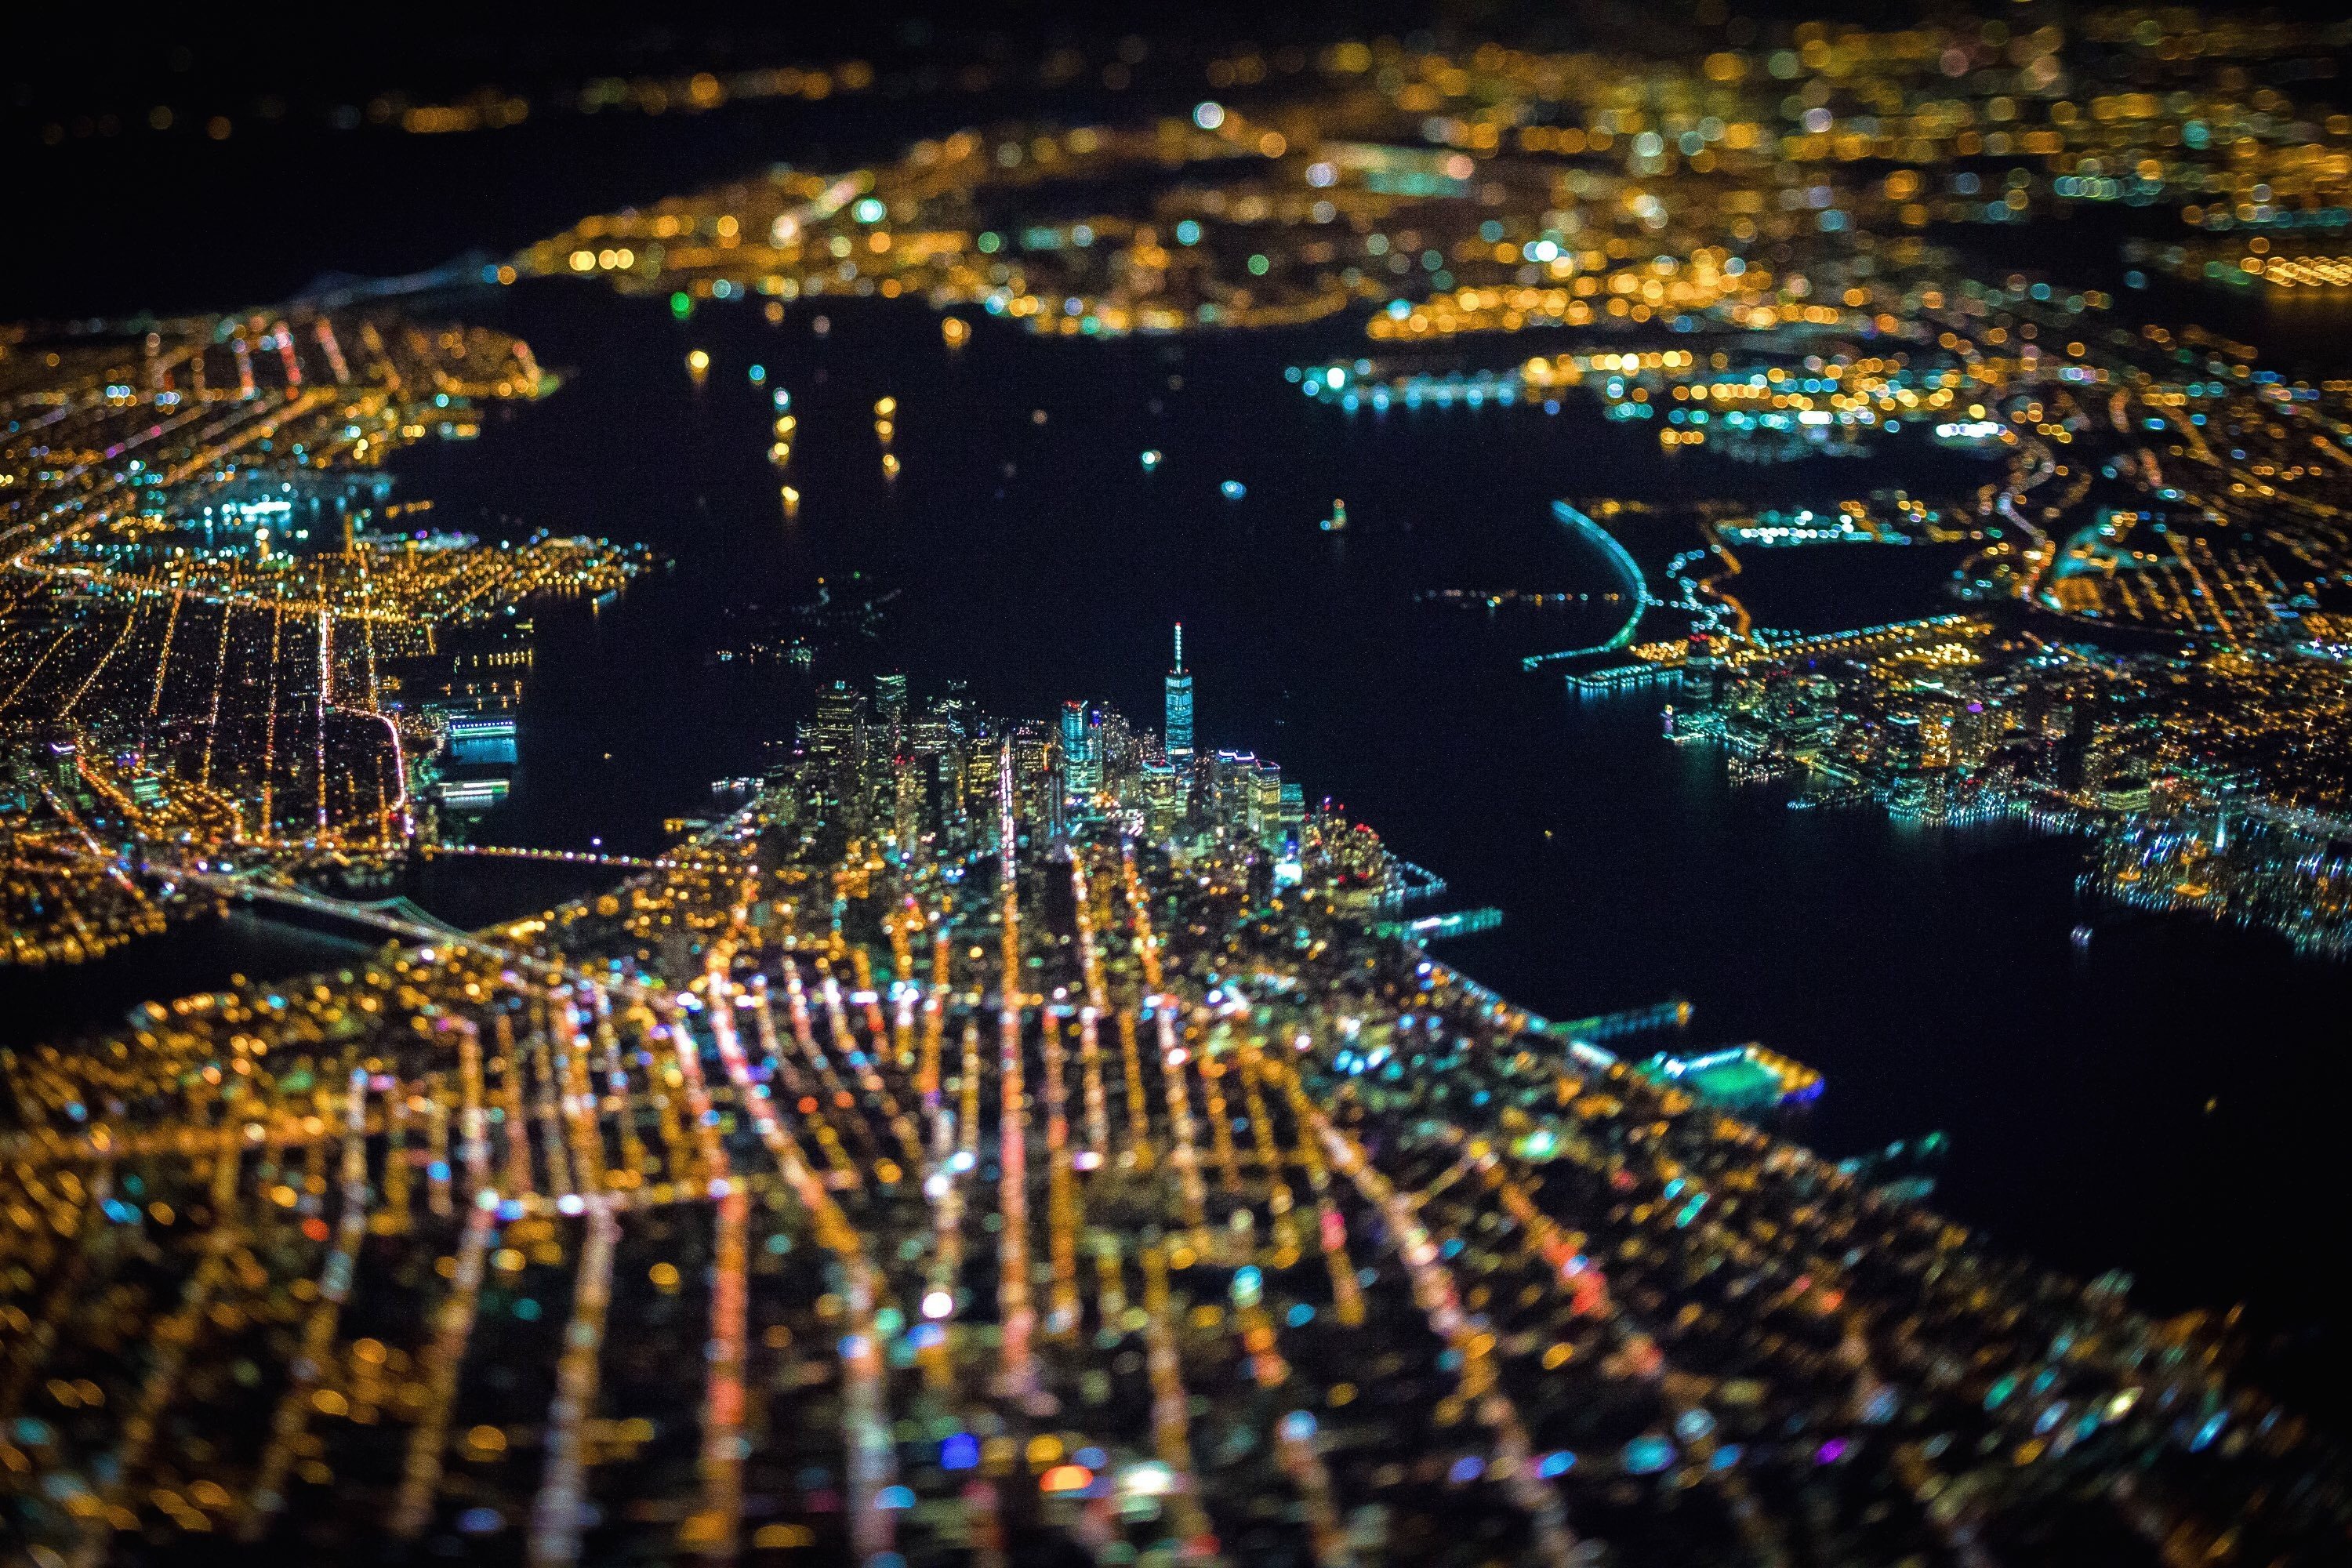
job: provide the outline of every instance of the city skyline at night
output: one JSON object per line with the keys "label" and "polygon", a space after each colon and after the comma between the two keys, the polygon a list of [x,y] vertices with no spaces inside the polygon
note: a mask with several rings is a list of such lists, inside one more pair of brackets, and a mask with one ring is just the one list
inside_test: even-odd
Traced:
{"label": "city skyline at night", "polygon": [[2017,5],[1878,19],[1697,0],[1573,7],[813,19],[801,36],[683,16],[633,29],[375,22],[381,47],[243,35],[28,41],[0,117],[18,209],[81,262],[12,253],[0,293],[0,1562],[53,1568],[371,1554],[388,1562],[971,1564],[2326,1563],[2352,1541],[2352,1355],[2322,1217],[2341,1175],[2342,991],[2352,931],[2352,26],[2319,11]]}

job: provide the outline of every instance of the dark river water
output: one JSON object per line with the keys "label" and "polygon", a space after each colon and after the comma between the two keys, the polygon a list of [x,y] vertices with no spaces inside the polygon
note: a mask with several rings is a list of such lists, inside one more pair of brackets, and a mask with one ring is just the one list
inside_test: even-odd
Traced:
{"label": "dark river water", "polygon": [[[573,605],[541,612],[513,798],[480,825],[485,841],[652,850],[666,816],[711,810],[710,781],[756,771],[823,680],[902,668],[919,693],[960,679],[986,711],[1043,715],[1068,697],[1108,701],[1154,727],[1171,622],[1185,623],[1202,745],[1256,750],[1453,883],[1444,906],[1497,905],[1507,923],[1445,949],[1466,971],[1559,1018],[1685,996],[1696,1005],[1688,1044],[1759,1039],[1823,1071],[1828,1090],[1796,1134],[1839,1157],[1934,1130],[1952,1140],[1936,1202],[2002,1241],[2077,1273],[2128,1268],[2155,1309],[2252,1303],[2273,1377],[2331,1406],[2343,1397],[2328,1213],[2347,1181],[2347,971],[2296,959],[2278,942],[2185,921],[2116,915],[2077,901],[2078,845],[2009,828],[1948,830],[1890,824],[1872,811],[1789,813],[1778,795],[1728,786],[1719,756],[1664,742],[1656,695],[1588,700],[1518,668],[1519,655],[1606,635],[1610,606],[1479,614],[1415,604],[1425,588],[1610,590],[1608,566],[1549,520],[1551,498],[1743,496],[1816,504],[1898,484],[1927,496],[1974,486],[1981,470],[1920,444],[1864,462],[1756,467],[1677,453],[1585,407],[1346,415],[1298,396],[1285,364],[1361,349],[1355,328],[1179,342],[1040,341],[989,321],[952,353],[925,307],[866,302],[796,306],[781,328],[738,305],[674,323],[665,308],[556,282],[455,301],[450,308],[522,332],[568,384],[550,401],[488,418],[479,442],[402,455],[404,493],[436,497],[440,524],[516,537],[535,528],[649,542],[675,563],[602,612]],[[242,921],[193,928],[78,973],[5,980],[7,1037],[108,1023],[135,996],[348,961],[352,947]],[[1760,623],[1818,630],[1938,611],[1951,557],[1931,550],[1849,549],[1758,560],[1739,585]],[[419,898],[453,919],[482,921],[583,890],[565,878],[436,871]],[[788,523],[765,456],[772,387],[793,393],[801,515]],[[790,616],[823,576],[836,605],[872,597],[874,632],[809,632]],[[814,669],[717,656],[781,634],[820,643]],[[1661,520],[1621,531],[1652,574],[1692,536]],[[901,475],[885,481],[872,410],[896,396]],[[1317,530],[1335,497],[1349,506],[1344,536]],[[684,372],[689,348],[713,356],[699,387]],[[2097,936],[2078,954],[2067,932],[2087,920]]]}

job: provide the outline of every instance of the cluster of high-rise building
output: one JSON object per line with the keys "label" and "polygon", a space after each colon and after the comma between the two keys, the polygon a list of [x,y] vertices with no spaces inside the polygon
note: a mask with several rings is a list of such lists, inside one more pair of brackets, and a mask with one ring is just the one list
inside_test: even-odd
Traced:
{"label": "cluster of high-rise building", "polygon": [[1670,721],[1677,739],[1717,739],[1729,746],[1747,776],[1801,772],[1819,774],[1827,785],[1871,790],[1899,814],[1944,819],[2011,801],[2063,811],[2118,813],[2147,809],[2163,747],[2163,730],[2143,669],[1995,637],[1990,623],[1969,620],[1957,628],[1920,622],[1917,635],[1875,647],[1756,659],[1733,666],[1707,658],[1685,666]]}
{"label": "cluster of high-rise building", "polygon": [[2133,905],[2194,911],[2277,930],[2301,948],[2335,954],[2352,950],[2352,907],[2345,894],[2352,818],[2346,807],[2345,714],[2352,710],[2352,683],[2340,664],[2273,651],[2118,655],[2000,633],[1988,618],[1942,617],[1885,628],[1855,643],[1810,638],[1776,651],[1750,647],[1727,659],[1703,643],[1676,668],[1667,725],[1675,739],[1723,744],[1737,780],[1806,779],[1797,807],[1874,800],[1899,816],[1940,822],[2018,814],[2085,831],[2095,839],[2086,883]]}
{"label": "cluster of high-rise building", "polygon": [[981,713],[960,691],[933,696],[911,705],[904,674],[883,674],[863,690],[841,679],[816,691],[814,715],[798,727],[791,758],[771,773],[771,788],[798,821],[892,842],[905,853],[924,843],[940,852],[963,851],[993,843],[1001,758],[1009,745],[1026,813],[1053,838],[1066,837],[1081,825],[1111,825],[1143,841],[1167,847],[1218,842],[1253,846],[1281,876],[1295,875],[1309,821],[1302,786],[1284,780],[1279,764],[1248,752],[1194,747],[1193,676],[1183,663],[1181,626],[1165,683],[1164,730],[1139,727],[1112,704],[1073,698],[1049,721],[1010,721]]}
{"label": "cluster of high-rise building", "polygon": [[[602,893],[471,934],[433,930],[331,975],[152,1002],[89,1048],[0,1049],[0,1535],[42,1566],[376,1551],[550,1564],[791,1552],[879,1568],[1027,1561],[1537,1563],[2336,1563],[2352,1525],[2352,1473],[2336,1441],[2236,1373],[2231,1321],[2146,1316],[2114,1276],[2085,1286],[1992,1255],[1953,1223],[1727,1113],[1809,1099],[1819,1079],[1760,1048],[1631,1063],[1451,972],[1418,942],[1485,916],[1382,919],[1429,877],[1259,755],[1204,744],[1179,627],[1156,730],[1095,699],[1012,720],[896,674],[831,685],[738,810]],[[843,296],[920,299],[1066,337],[1291,324],[1351,309],[1391,354],[1465,333],[1600,328],[1616,339],[1482,372],[1339,358],[1293,374],[1320,405],[1599,404],[1679,447],[1769,458],[1931,439],[1997,458],[2001,477],[1936,520],[1976,547],[1956,585],[1998,610],[1801,637],[1753,626],[1721,531],[1677,559],[1671,603],[1601,523],[1562,502],[1560,520],[1612,556],[1630,617],[1580,686],[1674,685],[1673,732],[1723,744],[1739,778],[1814,777],[1794,805],[1867,801],[1928,821],[2020,812],[2097,834],[2096,877],[2119,898],[2268,923],[2327,952],[2352,951],[2347,384],[2287,383],[2231,345],[2125,321],[2103,293],[1961,276],[1929,228],[2162,202],[2221,267],[2296,289],[2341,287],[2352,127],[2273,86],[2342,31],[2104,11],[2074,34],[1994,19],[1878,34],[1811,23],[1767,39],[1717,4],[1678,60],[1355,43],[1215,60],[1189,114],[1118,127],[1036,122],[952,135],[839,177],[793,169],[578,226],[489,274],[593,277],[696,310]],[[382,455],[543,385],[512,339],[293,311],[0,357],[0,851],[14,956],[83,955],[159,921],[139,854],[186,849],[182,879],[404,853],[427,785],[439,752],[500,766],[529,647],[437,639],[530,595],[616,593],[643,559],[597,541],[487,552],[461,535],[363,533]],[[1767,514],[1738,544],[1886,542],[1928,522]],[[2118,657],[2014,629],[2161,631],[2189,649]],[[831,78],[686,84],[697,109]],[[505,100],[418,114],[417,131],[513,121]],[[1686,642],[1633,643],[1655,608],[1699,617]],[[796,426],[776,388],[774,463]],[[666,104],[656,82],[595,102]]]}
{"label": "cluster of high-rise building", "polygon": [[[1326,812],[1305,824],[1305,878],[1278,881],[1264,844],[1221,819],[1261,799],[1256,763],[1200,755],[1170,845],[1129,833],[1113,716],[1000,725],[888,678],[829,690],[793,765],[643,877],[509,925],[359,959],[338,975],[156,1002],[94,1048],[0,1051],[0,1526],[37,1562],[215,1563],[231,1540],[261,1555],[379,1550],[531,1563],[774,1557],[941,1568],[977,1562],[1589,1563],[2195,1562],[2335,1563],[2352,1511],[2341,1448],[2236,1372],[2227,1323],[2136,1311],[2119,1278],[2082,1284],[2000,1258],[1944,1217],[1738,1118],[1816,1091],[1802,1067],[1758,1048],[1631,1062],[1599,1044],[1684,1009],[1550,1024],[1469,981],[1364,910],[1378,837]],[[929,754],[959,787],[968,842],[946,844],[908,758]],[[877,817],[835,833],[813,810]]]}

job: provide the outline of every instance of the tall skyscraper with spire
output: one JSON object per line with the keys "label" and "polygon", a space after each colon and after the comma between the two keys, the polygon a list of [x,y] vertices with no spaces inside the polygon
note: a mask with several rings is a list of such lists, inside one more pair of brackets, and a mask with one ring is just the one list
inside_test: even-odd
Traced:
{"label": "tall skyscraper with spire", "polygon": [[1174,630],[1174,666],[1165,679],[1164,746],[1168,760],[1181,770],[1189,767],[1193,756],[1193,686],[1192,674],[1184,668],[1182,655],[1182,627],[1179,622]]}

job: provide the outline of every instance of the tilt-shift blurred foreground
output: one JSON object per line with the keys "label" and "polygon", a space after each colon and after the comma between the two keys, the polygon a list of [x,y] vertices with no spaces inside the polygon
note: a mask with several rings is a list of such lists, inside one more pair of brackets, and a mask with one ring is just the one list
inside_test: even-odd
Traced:
{"label": "tilt-shift blurred foreground", "polygon": [[321,36],[42,33],[2,66],[13,240],[0,340],[0,1563],[46,1568],[277,1562],[1817,1565],[2327,1564],[2352,1555],[2351,1366],[2331,1257],[2352,880],[2352,25],[2323,13],[2020,4],[1863,22],[1675,0],[1654,7],[834,19],[798,37],[767,22]]}

